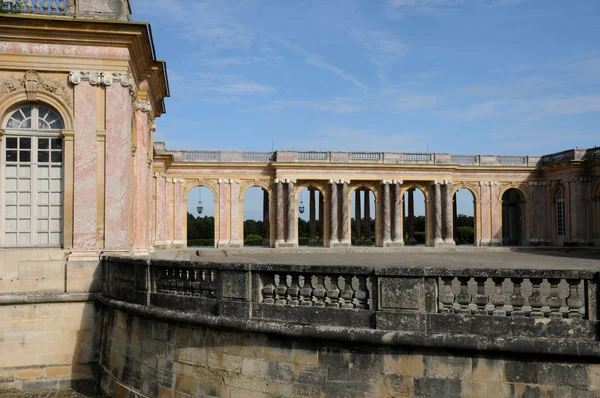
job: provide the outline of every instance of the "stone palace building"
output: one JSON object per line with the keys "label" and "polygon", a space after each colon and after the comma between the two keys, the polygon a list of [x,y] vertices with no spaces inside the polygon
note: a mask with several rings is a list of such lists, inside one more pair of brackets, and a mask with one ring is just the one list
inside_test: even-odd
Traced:
{"label": "stone palace building", "polygon": [[[298,200],[301,189],[310,188],[311,210],[318,201],[320,214],[310,211],[311,237],[318,244],[330,248],[351,246],[351,218],[349,209],[353,197],[356,214],[370,214],[369,202],[360,203],[360,191],[369,191],[375,196],[375,246],[400,247],[410,243],[414,230],[404,231],[404,219],[414,218],[413,192],[420,189],[425,197],[426,245],[434,247],[454,246],[455,192],[465,187],[473,196],[476,246],[509,245],[600,246],[600,148],[574,149],[542,156],[455,155],[444,153],[332,152],[316,151],[232,152],[168,150],[163,142],[153,142],[155,119],[165,113],[164,99],[170,95],[165,61],[157,60],[149,24],[130,21],[130,8],[127,0],[5,0],[0,3],[0,251],[0,390],[39,390],[68,387],[79,380],[91,380],[96,370],[103,310],[92,294],[101,288],[101,256],[115,254],[146,256],[161,248],[185,248],[188,192],[199,185],[212,190],[215,203],[215,246],[223,249],[243,247],[244,192],[255,185],[264,191],[263,209],[268,232],[265,246],[277,248],[297,247]],[[317,221],[323,234],[318,241],[314,232]],[[371,227],[355,223],[359,237],[361,228]],[[404,201],[408,201],[408,214],[404,214]]]}

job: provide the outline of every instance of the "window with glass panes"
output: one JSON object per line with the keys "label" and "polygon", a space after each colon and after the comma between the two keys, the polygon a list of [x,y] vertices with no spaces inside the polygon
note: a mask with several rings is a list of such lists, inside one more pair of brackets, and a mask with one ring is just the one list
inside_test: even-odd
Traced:
{"label": "window with glass panes", "polygon": [[62,246],[63,202],[63,141],[61,135],[63,123],[57,112],[48,106],[33,104],[26,104],[11,112],[5,125],[5,134],[3,142],[4,193],[4,247],[33,246]]}
{"label": "window with glass panes", "polygon": [[557,236],[565,236],[565,204],[564,200],[563,191],[559,190],[556,196],[556,210],[557,232]]}

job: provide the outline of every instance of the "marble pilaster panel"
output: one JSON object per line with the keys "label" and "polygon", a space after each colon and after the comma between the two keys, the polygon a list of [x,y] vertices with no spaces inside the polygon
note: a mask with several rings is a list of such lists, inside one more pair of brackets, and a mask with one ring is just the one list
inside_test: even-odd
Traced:
{"label": "marble pilaster panel", "polygon": [[537,208],[538,204],[537,197],[537,182],[531,182],[528,184],[529,198],[529,230],[530,234],[529,238],[529,242],[535,244],[539,242],[539,238],[537,236]]}
{"label": "marble pilaster panel", "polygon": [[434,228],[434,240],[436,244],[442,243],[442,209],[441,186],[441,182],[436,181],[434,184],[434,201],[435,199],[434,208],[434,221],[435,219]]}
{"label": "marble pilaster panel", "polygon": [[287,184],[287,229],[286,244],[296,245],[296,211],[295,198],[294,181],[290,180]]}
{"label": "marble pilaster panel", "polygon": [[183,179],[175,179],[174,182],[174,243],[179,244],[187,239],[183,235],[183,223],[187,222],[187,218],[184,218],[183,197]]}
{"label": "marble pilaster panel", "polygon": [[585,231],[584,224],[585,226],[584,214],[585,204],[583,196],[583,178],[578,176],[573,183],[574,185],[573,215],[572,219],[574,220],[574,240],[580,244],[585,242],[584,235]]}
{"label": "marble pilaster panel", "polygon": [[163,232],[163,241],[167,244],[171,244],[173,241],[172,229],[173,227],[173,200],[172,196],[173,190],[173,184],[171,178],[165,178],[165,190],[164,211],[165,219],[163,225],[164,225]]}
{"label": "marble pilaster panel", "polygon": [[349,188],[348,186],[350,181],[344,179],[341,183],[342,192],[341,195],[341,236],[340,243],[349,246],[351,245],[350,238],[349,228],[350,224],[349,209],[348,202],[349,204],[348,192]]}
{"label": "marble pilaster panel", "polygon": [[239,205],[240,189],[240,180],[230,180],[231,199],[230,203],[231,209],[230,208],[231,220],[231,229],[230,246],[238,247],[242,247],[243,240],[240,229]]}
{"label": "marble pilaster panel", "polygon": [[97,161],[96,156],[97,104],[96,88],[92,86],[87,82],[83,82],[74,87],[74,96],[77,112],[75,120],[74,147],[74,154],[73,221],[74,225],[73,232],[73,250],[96,250],[97,209],[96,202],[96,177]]}
{"label": "marble pilaster panel", "polygon": [[283,181],[276,181],[277,192],[276,195],[276,246],[285,242],[284,229],[285,218],[284,209],[284,198]]}
{"label": "marble pilaster panel", "polygon": [[330,230],[330,243],[331,245],[339,243],[338,232],[339,225],[338,224],[338,186],[337,181],[331,179],[330,184]]}
{"label": "marble pilaster panel", "polygon": [[119,84],[114,84],[106,87],[106,156],[105,207],[105,250],[128,250],[130,246],[131,232],[131,184],[132,180],[131,171],[131,141],[132,109],[131,98],[129,89]]}
{"label": "marble pilaster panel", "polygon": [[455,244],[453,234],[453,211],[452,188],[452,182],[446,182],[444,191],[445,195],[444,211],[445,225],[445,235],[444,239],[445,243],[453,245]]}
{"label": "marble pilaster panel", "polygon": [[383,184],[383,195],[382,199],[383,205],[383,245],[385,246],[391,244],[391,222],[390,189],[390,183],[384,180]]}
{"label": "marble pilaster panel", "polygon": [[155,179],[156,183],[156,203],[155,208],[156,210],[155,215],[156,233],[155,240],[157,244],[164,244],[166,239],[165,238],[165,221],[166,217],[165,210],[165,190],[166,180],[164,176],[158,173]]}
{"label": "marble pilaster panel", "polygon": [[[574,237],[571,229],[572,219],[572,213],[573,207],[571,202],[573,197],[572,192],[572,188],[573,184],[569,181],[564,181],[564,190],[565,212],[565,232],[566,234],[565,238],[565,242],[571,242]],[[553,200],[554,203],[554,197]]]}
{"label": "marble pilaster panel", "polygon": [[150,201],[147,188],[148,172],[147,162],[148,154],[147,148],[148,142],[148,114],[139,109],[135,111],[136,139],[136,146],[133,175],[134,175],[134,210],[133,214],[134,220],[134,247],[144,247],[148,245],[147,239],[148,233],[148,208]]}
{"label": "marble pilaster panel", "polygon": [[401,188],[401,182],[394,183],[394,202],[393,206],[394,222],[394,233],[393,240],[396,245],[404,245],[403,218],[403,204],[402,199],[400,194]]}
{"label": "marble pilaster panel", "polygon": [[361,226],[362,222],[361,211],[361,189],[359,188],[355,190],[355,235],[356,235],[354,240],[356,244],[362,244],[361,233]]}
{"label": "marble pilaster panel", "polygon": [[217,247],[225,247],[229,245],[230,238],[229,221],[228,213],[230,209],[230,185],[228,179],[218,179],[219,187],[219,235],[217,245]]}
{"label": "marble pilaster panel", "polygon": [[479,188],[480,190],[480,205],[481,211],[480,215],[481,231],[481,238],[480,245],[489,245],[491,242],[491,236],[490,213],[490,190],[489,183],[485,182],[480,182]]}
{"label": "marble pilaster panel", "polygon": [[309,188],[309,207],[310,205],[309,214],[309,245],[316,245],[316,204],[315,195],[316,193],[314,188]]}
{"label": "marble pilaster panel", "polygon": [[500,190],[500,186],[495,182],[490,182],[490,212],[491,234],[491,245],[502,245],[502,210],[501,199],[499,195]]}

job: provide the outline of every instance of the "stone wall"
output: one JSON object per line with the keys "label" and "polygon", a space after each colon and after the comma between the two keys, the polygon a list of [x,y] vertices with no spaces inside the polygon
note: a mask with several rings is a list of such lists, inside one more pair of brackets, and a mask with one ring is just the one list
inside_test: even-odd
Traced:
{"label": "stone wall", "polygon": [[267,397],[276,396],[299,397],[498,397],[595,397],[600,396],[600,365],[571,359],[530,358],[489,354],[484,356],[477,352],[432,350],[335,342],[325,340],[297,339],[264,334],[217,330],[200,326],[189,327],[156,321],[107,308],[104,315],[104,330],[101,350],[102,390],[112,396],[123,397],[133,393],[148,397],[189,397],[193,396],[238,397]]}
{"label": "stone wall", "polygon": [[36,391],[70,387],[79,383],[92,383],[94,366],[97,361],[99,334],[101,330],[101,307],[95,302],[78,302],[0,305],[0,391],[12,390],[27,391]]}

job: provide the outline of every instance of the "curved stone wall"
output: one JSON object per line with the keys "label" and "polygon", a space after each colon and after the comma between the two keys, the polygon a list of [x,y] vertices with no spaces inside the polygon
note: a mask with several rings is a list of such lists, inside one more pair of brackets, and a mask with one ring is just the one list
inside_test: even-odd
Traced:
{"label": "curved stone wall", "polygon": [[121,396],[168,397],[461,397],[597,397],[600,393],[600,365],[562,359],[557,361],[546,357],[531,357],[485,354],[474,351],[450,351],[362,344],[325,340],[294,338],[267,334],[220,330],[206,327],[162,322],[108,307],[105,311],[101,353],[101,386],[103,391],[112,396]]}
{"label": "curved stone wall", "polygon": [[600,397],[600,346],[597,335],[597,272],[584,269],[534,269],[335,266],[220,263],[136,259],[111,257],[104,262],[104,289],[97,299],[104,309],[100,362],[102,391],[112,396],[189,397],[346,397]]}

